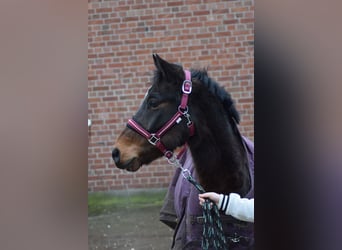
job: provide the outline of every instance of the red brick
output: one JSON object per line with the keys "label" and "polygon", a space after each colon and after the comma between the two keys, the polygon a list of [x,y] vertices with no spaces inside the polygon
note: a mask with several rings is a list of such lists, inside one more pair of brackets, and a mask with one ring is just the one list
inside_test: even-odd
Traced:
{"label": "red brick", "polygon": [[222,14],[229,13],[229,9],[227,8],[223,8],[225,9],[216,9],[212,11],[212,14]]}
{"label": "red brick", "polygon": [[112,8],[98,8],[97,10],[96,8],[96,13],[99,13],[112,12]]}
{"label": "red brick", "polygon": [[171,1],[173,2],[169,2],[168,1],[167,6],[180,6],[185,4],[181,1],[177,1],[179,2]]}
{"label": "red brick", "polygon": [[201,11],[195,11],[194,10],[193,15],[198,15],[196,16],[201,15],[209,15],[210,13],[211,12],[207,10],[203,10]]}
{"label": "red brick", "polygon": [[139,17],[135,16],[131,17],[126,17],[122,18],[123,23],[124,22],[137,21],[139,20]]}
{"label": "red brick", "polygon": [[144,16],[140,16],[140,20],[152,20],[155,18],[151,15],[148,15]]}
{"label": "red brick", "polygon": [[228,20],[224,20],[223,23],[226,24],[234,24],[238,23],[238,20],[236,19],[232,19]]}
{"label": "red brick", "polygon": [[113,10],[117,12],[124,11],[126,11],[130,9],[130,6],[128,5],[124,6],[119,6],[114,8]]}

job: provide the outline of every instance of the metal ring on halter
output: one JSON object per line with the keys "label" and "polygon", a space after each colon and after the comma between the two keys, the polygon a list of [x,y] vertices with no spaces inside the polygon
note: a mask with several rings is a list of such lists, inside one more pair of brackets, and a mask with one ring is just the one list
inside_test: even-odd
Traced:
{"label": "metal ring on halter", "polygon": [[174,163],[176,159],[174,156],[173,152],[169,150],[167,150],[164,154],[164,155],[167,159],[170,164],[174,164]]}
{"label": "metal ring on halter", "polygon": [[181,106],[179,104],[178,109],[178,111],[184,115],[188,114],[188,106],[185,107],[184,111],[183,111]]}
{"label": "metal ring on halter", "polygon": [[151,134],[151,137],[148,139],[149,143],[150,143],[155,146],[160,139],[161,138],[158,138],[155,134]]}
{"label": "metal ring on halter", "polygon": [[174,165],[176,164],[176,158],[173,154],[171,158],[168,158],[166,157],[169,164]]}

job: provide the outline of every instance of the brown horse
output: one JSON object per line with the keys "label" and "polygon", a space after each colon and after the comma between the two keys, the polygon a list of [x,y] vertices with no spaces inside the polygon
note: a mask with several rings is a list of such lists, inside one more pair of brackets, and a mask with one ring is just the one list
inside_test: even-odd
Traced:
{"label": "brown horse", "polygon": [[[227,194],[232,192],[237,193],[244,197],[248,194],[250,195],[253,188],[253,175],[250,168],[250,160],[247,153],[249,149],[239,132],[237,126],[239,116],[230,95],[212,79],[208,77],[207,72],[203,70],[184,70],[180,65],[169,63],[154,53],[153,57],[156,68],[152,83],[138,111],[128,123],[126,128],[121,133],[114,146],[112,157],[117,167],[129,171],[136,171],[144,164],[148,164],[163,155],[173,160],[173,150],[183,145],[187,145],[189,151],[184,154],[181,163],[190,162],[193,166],[190,171],[206,191],[213,191]],[[195,209],[197,214],[200,207],[197,199],[197,195],[194,191],[193,197],[189,198],[189,193],[183,197],[188,201],[182,201],[182,206],[187,207],[199,206]],[[182,249],[186,246],[197,246],[198,240],[186,240],[187,236],[183,237],[175,235],[174,245],[177,249],[177,238],[181,237],[181,241],[178,245]],[[186,211],[186,209],[176,208],[181,205],[175,201],[174,202],[178,224]],[[178,179],[177,172],[173,182],[174,189],[183,192],[181,187],[177,189],[176,185],[186,185]],[[168,193],[173,197],[169,201],[176,200],[174,191]],[[181,230],[177,225],[178,231],[187,234],[187,229]],[[196,201],[196,205],[187,203]],[[249,241],[248,246],[250,247],[253,241]],[[193,245],[190,241],[197,241]]]}

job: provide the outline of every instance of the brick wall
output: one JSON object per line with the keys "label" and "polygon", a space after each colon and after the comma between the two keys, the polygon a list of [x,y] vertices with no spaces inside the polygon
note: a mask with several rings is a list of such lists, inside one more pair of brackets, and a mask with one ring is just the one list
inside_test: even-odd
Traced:
{"label": "brick wall", "polygon": [[242,120],[240,127],[241,133],[254,140],[254,84],[253,80],[254,72],[254,1],[200,0],[179,1],[153,0],[115,0],[111,1],[97,0],[88,0],[88,34],[88,101],[89,117],[92,121],[92,125],[89,129],[88,170],[88,188],[89,192],[98,191],[105,191],[132,188],[144,188],[167,187],[174,170],[164,159],[159,160],[148,166],[144,166],[137,172],[131,173],[120,170],[116,168],[111,158],[111,150],[115,140],[124,127],[127,119],[131,117],[139,105],[144,95],[154,67],[151,53],[157,53],[168,61],[181,63],[185,68],[194,67],[208,67],[210,76],[226,88],[232,95],[240,112]]}

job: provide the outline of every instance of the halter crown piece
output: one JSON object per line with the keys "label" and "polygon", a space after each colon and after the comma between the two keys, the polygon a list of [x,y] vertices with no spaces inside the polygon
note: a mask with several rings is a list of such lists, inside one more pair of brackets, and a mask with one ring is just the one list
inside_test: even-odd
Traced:
{"label": "halter crown piece", "polygon": [[187,120],[187,124],[190,134],[190,136],[194,135],[194,125],[190,118],[188,111],[188,97],[192,91],[191,72],[187,70],[184,70],[185,75],[185,79],[182,85],[182,95],[181,102],[179,106],[177,111],[171,119],[167,122],[155,133],[151,133],[138,124],[133,118],[128,120],[127,126],[147,139],[149,143],[156,147],[163,153],[166,158],[170,159],[174,156],[172,150],[167,149],[165,145],[161,141],[161,137],[172,127],[176,124],[180,123],[183,115]]}

